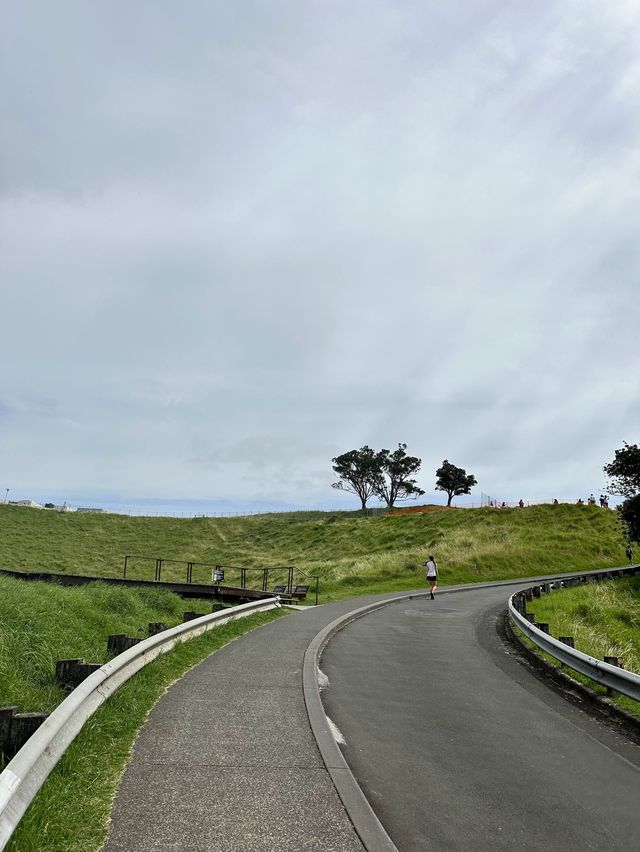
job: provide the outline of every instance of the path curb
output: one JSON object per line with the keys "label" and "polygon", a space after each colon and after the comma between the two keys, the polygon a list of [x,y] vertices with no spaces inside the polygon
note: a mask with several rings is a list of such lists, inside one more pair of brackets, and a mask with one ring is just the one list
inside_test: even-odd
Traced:
{"label": "path curb", "polygon": [[417,592],[373,603],[352,611],[334,620],[316,635],[306,650],[303,665],[303,692],[310,724],[324,763],[348,815],[367,852],[399,852],[380,822],[357,782],[342,753],[331,729],[321,701],[318,674],[320,657],[324,648],[331,638],[350,623],[378,609],[403,601],[428,596],[429,592]]}

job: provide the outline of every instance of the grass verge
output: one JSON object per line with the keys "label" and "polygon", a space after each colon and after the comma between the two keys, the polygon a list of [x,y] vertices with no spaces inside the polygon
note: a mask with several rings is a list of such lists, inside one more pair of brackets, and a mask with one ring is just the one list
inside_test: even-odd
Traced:
{"label": "grass verge", "polygon": [[7,847],[10,852],[96,852],[104,842],[108,827],[108,819],[119,782],[130,755],[133,742],[149,711],[169,685],[214,651],[250,630],[268,623],[284,614],[283,610],[275,610],[232,622],[179,645],[170,652],[156,659],[120,688],[88,721],[51,774],[23,818]]}
{"label": "grass verge", "polygon": [[[535,614],[537,622],[548,622],[551,636],[573,636],[576,649],[602,660],[606,656],[616,656],[621,658],[626,669],[640,674],[640,577],[584,585],[560,591],[556,591],[527,603],[527,609]],[[636,716],[640,716],[640,704],[629,697],[614,694],[610,697],[614,703]],[[564,671],[577,681],[589,687],[598,694],[607,695],[606,688],[586,677],[563,666]],[[560,666],[557,660],[537,650],[546,660],[556,667]]]}

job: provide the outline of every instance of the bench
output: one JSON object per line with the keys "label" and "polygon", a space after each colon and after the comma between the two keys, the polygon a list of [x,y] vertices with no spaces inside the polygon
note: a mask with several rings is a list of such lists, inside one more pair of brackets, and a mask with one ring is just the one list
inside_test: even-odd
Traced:
{"label": "bench", "polygon": [[297,585],[291,588],[286,585],[278,585],[273,588],[273,594],[280,595],[288,595],[299,600],[305,600],[308,590],[308,586],[304,585]]}

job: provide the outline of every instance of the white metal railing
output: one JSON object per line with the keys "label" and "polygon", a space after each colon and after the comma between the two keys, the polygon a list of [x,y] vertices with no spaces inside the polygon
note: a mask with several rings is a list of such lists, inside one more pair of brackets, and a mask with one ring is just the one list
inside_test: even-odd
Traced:
{"label": "white metal railing", "polygon": [[259,612],[268,611],[281,605],[278,597],[248,603],[197,618],[164,631],[144,640],[106,663],[80,684],[47,718],[0,774],[0,850],[4,849],[25,811],[48,776],[86,721],[106,700],[113,692],[139,670],[158,656],[170,650],[179,642],[193,638],[219,625]]}
{"label": "white metal railing", "polygon": [[[537,627],[520,612],[514,600],[523,593],[518,592],[509,598],[508,609],[511,621],[539,648],[572,669],[607,687],[636,700],[640,702],[640,675],[634,673],[600,660],[577,650],[555,638]],[[577,579],[585,575],[578,575]]]}

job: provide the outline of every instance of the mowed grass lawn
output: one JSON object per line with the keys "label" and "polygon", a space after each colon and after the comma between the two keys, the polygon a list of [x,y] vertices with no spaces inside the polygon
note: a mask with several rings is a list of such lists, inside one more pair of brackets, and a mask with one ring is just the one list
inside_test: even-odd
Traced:
{"label": "mowed grass lawn", "polygon": [[[408,589],[422,584],[423,569],[418,565],[434,552],[440,566],[442,583],[473,582],[624,564],[624,545],[615,513],[598,507],[560,505],[504,510],[482,509],[467,510],[453,509],[392,516],[364,517],[352,512],[278,514],[231,518],[142,518],[119,515],[61,513],[0,505],[0,566],[31,571],[69,572],[95,576],[121,576],[125,553],[232,566],[295,566],[320,578],[321,602],[359,593]],[[128,575],[153,579],[154,564],[132,561]],[[185,567],[165,564],[162,579],[184,579]],[[209,571],[195,569],[194,579],[210,580]],[[234,579],[231,571],[225,581]]]}

